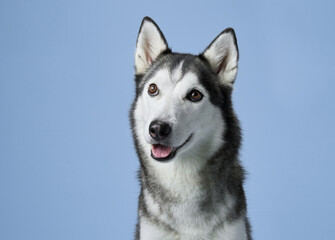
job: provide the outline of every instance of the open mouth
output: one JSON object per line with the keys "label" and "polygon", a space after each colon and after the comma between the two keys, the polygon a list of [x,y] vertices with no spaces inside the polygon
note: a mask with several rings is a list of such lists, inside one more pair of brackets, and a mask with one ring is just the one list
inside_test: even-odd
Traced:
{"label": "open mouth", "polygon": [[165,145],[158,144],[154,144],[152,145],[151,154],[152,158],[156,159],[155,160],[163,162],[173,159],[179,149],[181,148],[191,139],[192,135],[192,133],[185,142],[178,147],[165,146]]}

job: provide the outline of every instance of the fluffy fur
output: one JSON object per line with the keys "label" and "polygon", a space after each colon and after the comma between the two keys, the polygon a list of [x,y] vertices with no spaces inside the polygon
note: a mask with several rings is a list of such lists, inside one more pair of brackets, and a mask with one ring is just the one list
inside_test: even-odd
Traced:
{"label": "fluffy fur", "polygon": [[[136,96],[130,112],[131,124],[135,146],[140,160],[139,178],[141,185],[138,208],[138,220],[135,239],[148,240],[161,239],[198,240],[202,239],[251,240],[250,229],[246,211],[246,201],[243,188],[244,172],[239,160],[239,152],[241,137],[239,123],[233,110],[231,99],[232,87],[237,74],[238,51],[236,38],[233,29],[226,29],[199,55],[172,53],[161,31],[153,20],[146,16],[141,25],[136,45],[135,62],[135,68]],[[171,133],[164,139],[159,142],[149,134],[149,125],[156,120],[163,121],[171,125]],[[179,147],[174,157],[168,161],[160,161],[152,157],[151,152],[153,144],[161,144],[165,146]],[[192,90],[198,90],[204,97],[198,102],[192,102],[187,97]],[[157,96],[151,96],[148,92],[149,85],[155,83],[159,90]]]}

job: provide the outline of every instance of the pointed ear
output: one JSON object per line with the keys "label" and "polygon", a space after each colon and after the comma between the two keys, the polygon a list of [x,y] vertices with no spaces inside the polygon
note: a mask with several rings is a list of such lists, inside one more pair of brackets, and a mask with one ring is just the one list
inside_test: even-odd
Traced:
{"label": "pointed ear", "polygon": [[237,42],[234,30],[231,28],[227,28],[216,37],[213,41],[201,55],[208,61],[213,70],[218,76],[221,83],[231,85],[231,87],[234,82],[236,77],[238,66],[238,60],[239,56]]}
{"label": "pointed ear", "polygon": [[139,32],[137,40],[135,56],[135,68],[136,74],[143,74],[157,57],[163,52],[168,50],[168,46],[164,36],[159,28],[155,22],[149,17],[145,17],[142,22]]}

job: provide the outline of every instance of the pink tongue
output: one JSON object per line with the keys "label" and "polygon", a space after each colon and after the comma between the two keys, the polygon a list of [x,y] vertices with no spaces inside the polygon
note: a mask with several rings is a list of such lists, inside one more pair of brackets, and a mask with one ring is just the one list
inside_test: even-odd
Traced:
{"label": "pink tongue", "polygon": [[153,144],[152,147],[152,153],[155,158],[164,158],[168,157],[171,152],[172,148],[170,147],[165,146],[157,144]]}

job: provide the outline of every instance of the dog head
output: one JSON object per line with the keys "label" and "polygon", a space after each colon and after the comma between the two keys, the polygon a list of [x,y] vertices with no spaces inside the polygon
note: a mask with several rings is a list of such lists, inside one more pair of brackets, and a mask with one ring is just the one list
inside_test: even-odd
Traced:
{"label": "dog head", "polygon": [[199,55],[172,53],[168,46],[167,42],[160,29],[152,19],[145,17],[140,28],[137,40],[135,58],[136,84],[136,99],[133,105],[131,113],[132,123],[137,150],[153,161],[166,161],[184,157],[193,158],[208,158],[224,143],[224,133],[226,128],[224,112],[222,108],[227,98],[224,89],[232,89],[237,73],[238,49],[234,30],[229,28],[225,30],[215,38],[211,44]]}

